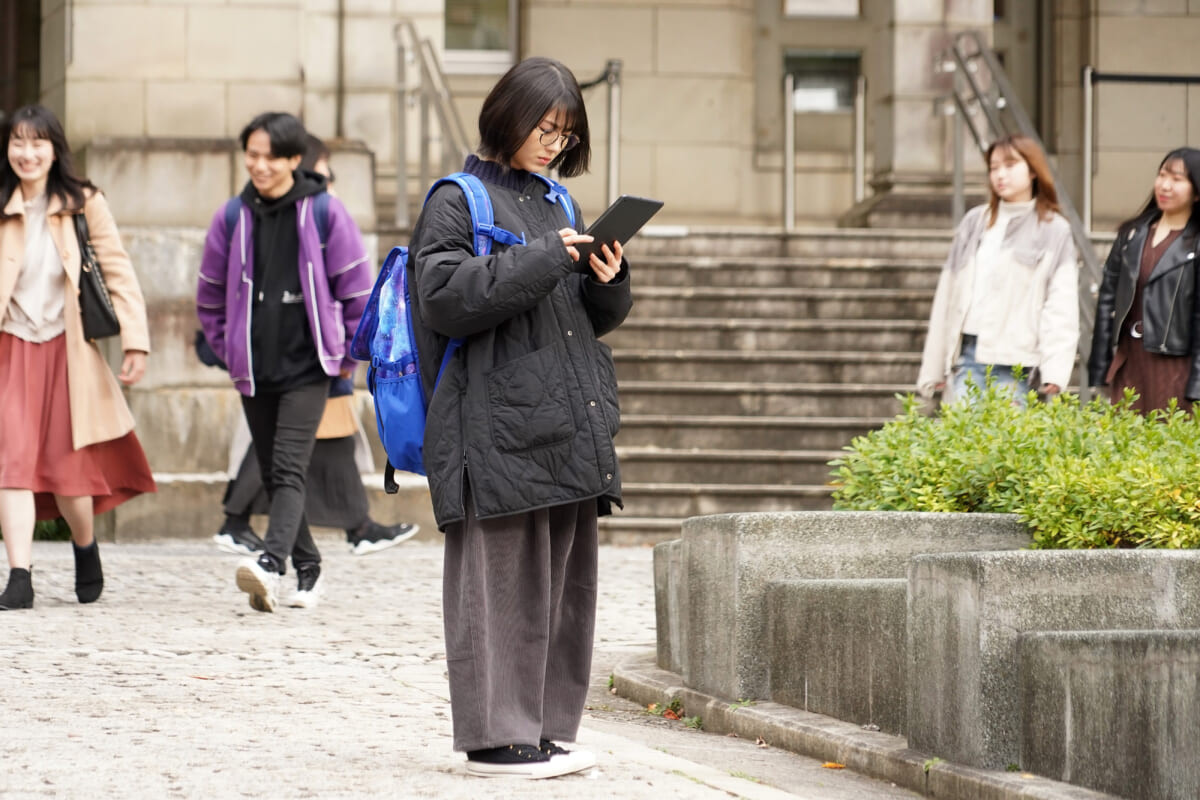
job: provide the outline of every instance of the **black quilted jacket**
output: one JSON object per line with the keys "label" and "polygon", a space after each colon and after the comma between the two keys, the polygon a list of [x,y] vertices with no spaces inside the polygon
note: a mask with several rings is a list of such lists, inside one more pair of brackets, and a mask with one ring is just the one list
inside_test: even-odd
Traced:
{"label": "black quilted jacket", "polygon": [[[498,226],[525,236],[526,245],[494,246],[491,256],[475,257],[465,193],[456,185],[442,185],[428,201],[414,229],[408,265],[414,325],[429,408],[423,454],[439,529],[464,518],[464,487],[469,487],[477,517],[488,518],[596,498],[602,515],[620,500],[620,480],[613,439],[619,427],[617,388],[611,350],[597,339],[620,325],[633,305],[627,264],[607,286],[576,270],[557,231],[569,225],[563,208],[545,199],[546,185],[524,172],[505,170],[471,156],[463,170],[477,174],[486,184]],[[465,338],[434,389],[448,337]],[[576,206],[576,229],[584,228]]]}

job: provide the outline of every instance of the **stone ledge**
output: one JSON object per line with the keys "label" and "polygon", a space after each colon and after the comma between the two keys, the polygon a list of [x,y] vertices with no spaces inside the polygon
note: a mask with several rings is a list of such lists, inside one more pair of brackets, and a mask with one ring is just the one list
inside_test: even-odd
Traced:
{"label": "stone ledge", "polygon": [[685,714],[701,716],[705,732],[732,733],[744,739],[762,738],[770,745],[813,758],[840,763],[855,771],[935,798],[969,797],[973,800],[1110,800],[1113,796],[1025,773],[1009,773],[978,769],[944,761],[925,767],[932,755],[909,749],[903,737],[864,730],[854,724],[770,702],[731,708],[730,702],[683,686],[682,676],[656,667],[654,652],[619,664],[614,671],[614,686],[618,694],[643,705],[681,700]]}

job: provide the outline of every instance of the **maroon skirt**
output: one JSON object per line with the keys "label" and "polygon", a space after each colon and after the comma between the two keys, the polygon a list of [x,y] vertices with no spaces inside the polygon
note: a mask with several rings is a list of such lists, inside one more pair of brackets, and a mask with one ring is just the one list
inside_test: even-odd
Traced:
{"label": "maroon skirt", "polygon": [[1107,382],[1110,387],[1110,400],[1115,403],[1121,400],[1127,387],[1132,388],[1139,394],[1133,405],[1134,409],[1144,414],[1154,409],[1165,409],[1172,398],[1176,399],[1181,410],[1191,411],[1191,404],[1184,400],[1192,361],[1191,356],[1166,356],[1147,351],[1138,340],[1122,334],[1107,376]]}
{"label": "maroon skirt", "polygon": [[134,431],[119,438],[74,449],[68,390],[65,334],[43,343],[32,343],[0,331],[0,488],[29,490],[34,493],[37,519],[54,519],[60,515],[53,495],[72,497],[92,496],[95,515],[104,512],[139,494],[157,491],[150,468]]}

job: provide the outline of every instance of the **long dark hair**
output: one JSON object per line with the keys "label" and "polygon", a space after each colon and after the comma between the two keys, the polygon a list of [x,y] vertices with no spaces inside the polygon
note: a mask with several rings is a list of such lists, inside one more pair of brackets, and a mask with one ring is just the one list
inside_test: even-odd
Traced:
{"label": "long dark hair", "polygon": [[[15,131],[24,136],[32,136],[48,140],[52,143],[55,159],[49,171],[46,188],[47,198],[57,197],[64,208],[72,210],[82,209],[86,200],[85,191],[92,192],[98,191],[90,181],[76,174],[71,153],[63,127],[53,112],[41,105],[33,104],[19,108],[0,123],[0,140],[7,154],[8,144]],[[4,210],[20,182],[6,155],[0,167],[0,219],[5,218]]]}
{"label": "long dark hair", "polygon": [[[1171,161],[1178,160],[1183,163],[1193,190],[1194,200],[1200,199],[1200,150],[1188,147],[1180,147],[1169,152],[1159,163],[1158,170]],[[1128,235],[1129,232],[1140,225],[1153,223],[1162,215],[1152,189],[1149,199],[1137,214],[1121,223],[1118,229],[1118,240]],[[1200,222],[1194,202],[1191,215],[1181,235],[1187,243],[1189,247],[1193,245],[1200,230]]]}
{"label": "long dark hair", "polygon": [[[1009,135],[992,143],[986,151],[985,164],[989,170],[992,156],[997,150],[1014,153],[1027,163],[1032,177],[1032,189],[1039,220],[1048,220],[1056,213],[1061,213],[1057,198],[1057,193],[1051,170],[1042,150],[1033,139],[1022,135]],[[1000,199],[992,187],[989,179],[989,228],[994,224],[998,213]]]}
{"label": "long dark hair", "polygon": [[479,116],[480,156],[508,167],[512,159],[534,130],[550,111],[561,111],[565,119],[565,129],[571,131],[580,141],[575,147],[560,152],[549,165],[564,177],[575,177],[587,171],[590,158],[590,137],[586,110],[579,84],[569,69],[559,61],[543,57],[531,57],[516,64],[497,82],[484,101]]}

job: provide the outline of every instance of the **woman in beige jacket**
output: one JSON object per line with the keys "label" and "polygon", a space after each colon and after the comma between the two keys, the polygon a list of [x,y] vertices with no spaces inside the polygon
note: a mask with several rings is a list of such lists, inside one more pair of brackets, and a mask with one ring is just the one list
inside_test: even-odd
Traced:
{"label": "woman in beige jacket", "polygon": [[32,607],[31,559],[34,520],[64,517],[71,531],[76,567],[76,593],[81,604],[96,601],[103,588],[103,573],[93,533],[93,516],[155,487],[146,458],[133,430],[133,420],[119,386],[97,345],[84,339],[78,301],[80,250],[71,215],[83,212],[121,327],[120,337],[124,355],[119,378],[126,386],[136,383],[144,373],[149,344],[145,302],[105,199],[91,183],[75,175],[63,128],[51,111],[36,105],[18,109],[0,125],[0,139],[7,147],[7,157],[0,166],[0,432],[0,524],[10,568],[8,583],[0,598],[0,610]]}
{"label": "woman in beige jacket", "polygon": [[[969,211],[958,226],[937,287],[918,382],[918,391],[927,398],[942,390],[944,403],[965,396],[968,382],[984,387],[989,367],[994,383],[1013,388],[1016,402],[1023,403],[1030,386],[1038,386],[1043,395],[1057,393],[1070,381],[1078,339],[1078,258],[1069,224],[1059,211],[1054,181],[1039,145],[1025,136],[1009,136],[992,144],[985,155],[989,170],[990,202]],[[1013,369],[1018,365],[1022,370],[1019,380]]]}

